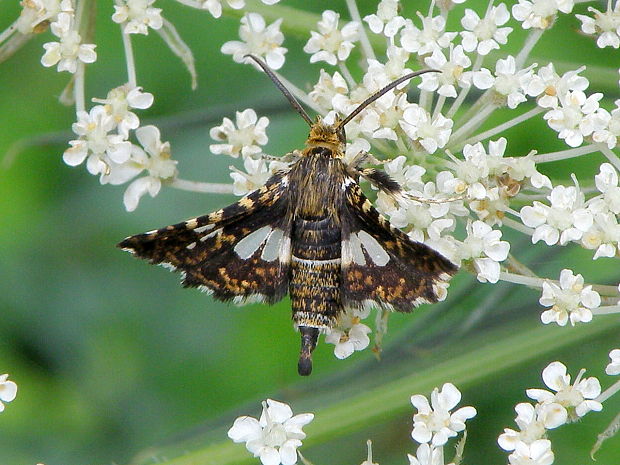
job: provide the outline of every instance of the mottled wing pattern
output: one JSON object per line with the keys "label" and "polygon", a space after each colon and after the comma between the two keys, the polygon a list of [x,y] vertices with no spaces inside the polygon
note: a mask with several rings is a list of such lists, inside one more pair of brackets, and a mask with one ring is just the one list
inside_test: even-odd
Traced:
{"label": "mottled wing pattern", "polygon": [[237,303],[256,301],[277,302],[287,293],[290,256],[290,219],[288,214],[288,192],[282,181],[284,174],[275,174],[264,186],[242,198],[235,203],[216,212],[163,228],[126,238],[118,246],[154,264],[159,264],[181,273],[183,286],[196,287],[223,301],[233,300]]}
{"label": "mottled wing pattern", "polygon": [[342,214],[342,246],[343,302],[346,307],[362,307],[371,304],[407,313],[422,303],[436,302],[445,296],[446,288],[445,284],[456,271],[457,267],[440,254],[423,244],[412,241],[406,234],[390,225],[389,221],[380,214],[365,196],[359,186],[351,177],[345,183],[345,203]]}

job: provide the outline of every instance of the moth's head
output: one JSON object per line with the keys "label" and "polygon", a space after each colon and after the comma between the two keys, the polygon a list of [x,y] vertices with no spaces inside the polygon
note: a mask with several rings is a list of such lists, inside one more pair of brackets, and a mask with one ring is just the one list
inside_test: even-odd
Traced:
{"label": "moth's head", "polygon": [[340,127],[340,118],[336,116],[336,121],[332,124],[325,123],[319,115],[313,125],[312,123],[306,145],[309,147],[326,147],[335,152],[343,152],[346,141],[346,136],[343,127]]}

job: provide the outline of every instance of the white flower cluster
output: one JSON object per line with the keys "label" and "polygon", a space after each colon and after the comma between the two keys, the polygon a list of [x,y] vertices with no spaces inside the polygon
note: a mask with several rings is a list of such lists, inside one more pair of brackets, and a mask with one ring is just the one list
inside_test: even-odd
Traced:
{"label": "white flower cluster", "polygon": [[0,412],[4,411],[5,407],[3,402],[10,402],[14,400],[17,394],[17,385],[15,382],[8,380],[8,374],[2,374],[0,377]]}
{"label": "white flower cluster", "polygon": [[567,187],[559,185],[553,188],[547,197],[550,205],[535,200],[532,206],[526,206],[521,209],[520,216],[524,224],[534,229],[532,236],[532,242],[544,241],[548,245],[560,244],[564,245],[571,241],[580,243],[584,248],[595,250],[593,258],[616,256],[619,250],[620,234],[620,226],[617,221],[620,213],[620,188],[618,184],[618,172],[610,163],[603,163],[600,167],[600,172],[595,177],[595,185],[600,194],[594,196],[586,201],[585,196],[577,185]]}
{"label": "white flower cluster", "polygon": [[591,285],[584,286],[584,280],[581,274],[574,275],[572,271],[568,269],[563,269],[560,275],[559,285],[548,281],[543,281],[543,292],[539,302],[543,306],[551,308],[542,313],[541,319],[544,324],[555,322],[561,326],[565,326],[569,320],[572,326],[579,322],[588,322],[592,320],[592,310],[600,306],[601,302],[601,298],[599,294],[593,290]]}
{"label": "white flower cluster", "polygon": [[[153,102],[152,94],[144,92],[140,87],[132,88],[126,85],[111,90],[105,99],[92,99],[100,104],[91,108],[89,112],[78,110],[78,120],[71,129],[80,137],[68,143],[72,146],[64,152],[63,159],[69,166],[77,166],[86,161],[87,170],[94,175],[98,175],[102,184],[124,184],[146,170],[147,175],[137,179],[130,183],[124,194],[124,203],[127,210],[132,211],[137,208],[140,198],[148,192],[154,198],[159,192],[163,181],[172,181],[177,173],[176,162],[170,158],[170,144],[161,142],[159,129],[154,126],[139,127],[140,120],[132,110],[149,108]],[[130,131],[134,131],[140,146],[128,141]]]}
{"label": "white flower cluster", "polygon": [[[84,44],[78,30],[78,25],[71,0],[63,0],[60,4],[56,17],[48,19],[48,21],[52,19],[51,26],[52,33],[58,38],[58,42],[49,42],[44,44],[45,53],[41,59],[42,66],[51,67],[57,65],[58,72],[65,71],[76,73],[78,66],[78,62],[87,63],[92,63],[96,61],[97,57],[95,50],[96,45],[92,44]],[[40,16],[33,21],[36,24],[40,24]],[[36,27],[31,23],[33,31]],[[45,12],[50,12],[46,8]]]}
{"label": "white flower cluster", "polygon": [[247,450],[260,459],[263,465],[294,465],[297,461],[297,448],[302,445],[301,440],[307,436],[301,429],[312,421],[315,416],[311,413],[300,414],[294,416],[290,406],[284,403],[270,399],[267,399],[263,404],[263,409],[259,419],[247,416],[238,417],[228,432],[228,437],[237,443],[245,442]]}
{"label": "white flower cluster", "polygon": [[443,447],[451,437],[455,437],[466,429],[465,422],[476,415],[476,409],[470,406],[462,407],[452,413],[451,410],[457,406],[461,399],[461,392],[452,383],[445,383],[440,391],[437,387],[432,391],[430,401],[423,395],[412,395],[411,402],[418,412],[413,416],[413,429],[411,435],[416,442],[420,443],[415,456],[409,454],[410,465],[443,465]]}
{"label": "white flower cluster", "polygon": [[534,405],[527,403],[520,403],[515,408],[517,415],[515,421],[520,430],[505,428],[504,433],[499,436],[498,441],[501,448],[512,453],[508,456],[510,465],[520,465],[526,463],[533,465],[550,465],[554,460],[551,441],[546,438],[547,430],[554,429],[568,422],[576,421],[590,411],[600,411],[602,407],[601,403],[595,400],[601,393],[601,387],[597,378],[593,377],[583,379],[584,369],[580,372],[572,384],[565,365],[556,361],[548,365],[542,372],[543,381],[551,391],[540,389],[527,389],[527,396],[538,402]]}
{"label": "white flower cluster", "polygon": [[121,0],[118,4],[114,6],[115,12],[112,16],[112,20],[117,23],[123,24],[123,32],[126,34],[140,34],[147,35],[149,27],[155,30],[160,29],[163,24],[163,19],[161,15],[162,10],[151,6],[156,0]]}

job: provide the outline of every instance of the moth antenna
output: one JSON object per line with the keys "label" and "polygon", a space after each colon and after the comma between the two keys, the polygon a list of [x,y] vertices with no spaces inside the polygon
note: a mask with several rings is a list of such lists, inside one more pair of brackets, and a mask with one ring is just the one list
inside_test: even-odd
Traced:
{"label": "moth antenna", "polygon": [[259,58],[251,54],[247,54],[243,58],[249,58],[259,65],[277,87],[284,95],[293,107],[311,127],[315,124],[313,121],[291,93],[282,83],[271,69]]}
{"label": "moth antenna", "polygon": [[356,109],[340,122],[336,128],[338,130],[342,130],[346,124],[354,118],[366,107],[397,86],[406,81],[425,73],[434,72],[442,72],[434,69],[429,69],[427,70],[423,70],[410,73],[397,79],[381,89],[369,97],[359,105]]}

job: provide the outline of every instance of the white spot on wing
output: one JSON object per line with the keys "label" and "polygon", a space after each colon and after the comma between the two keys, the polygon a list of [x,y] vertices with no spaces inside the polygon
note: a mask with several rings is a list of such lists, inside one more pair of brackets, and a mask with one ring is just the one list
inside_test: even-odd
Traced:
{"label": "white spot on wing", "polygon": [[390,258],[389,254],[385,250],[374,237],[373,237],[365,231],[361,230],[356,234],[374,263],[379,266],[385,266],[389,262]]}
{"label": "white spot on wing", "polygon": [[189,244],[186,247],[186,249],[191,250],[195,248],[196,244],[196,242],[193,242]]}
{"label": "white spot on wing", "polygon": [[359,265],[365,265],[366,262],[361,245],[362,246],[360,239],[356,233],[352,233],[349,239],[349,243],[351,251],[351,257],[353,262]]}
{"label": "white spot on wing", "polygon": [[278,258],[281,247],[282,240],[284,236],[284,231],[278,228],[274,228],[269,234],[262,252],[261,257],[264,261],[270,262],[275,260]]}
{"label": "white spot on wing", "polygon": [[208,234],[200,238],[200,242],[204,242],[213,237],[221,233],[222,231],[221,227],[220,229],[215,230]]}
{"label": "white spot on wing", "polygon": [[197,233],[202,233],[213,228],[214,228],[215,225],[213,224],[208,224],[203,226],[195,228],[194,231]]}
{"label": "white spot on wing", "polygon": [[235,245],[234,250],[241,259],[248,259],[258,250],[272,230],[270,226],[265,226],[254,231],[242,239]]}
{"label": "white spot on wing", "polygon": [[176,266],[172,265],[171,263],[165,262],[160,262],[159,265],[171,271],[175,271],[176,270]]}
{"label": "white spot on wing", "polygon": [[234,305],[244,305],[254,303],[261,303],[265,301],[266,296],[262,294],[253,294],[246,296],[235,296],[232,301]]}

